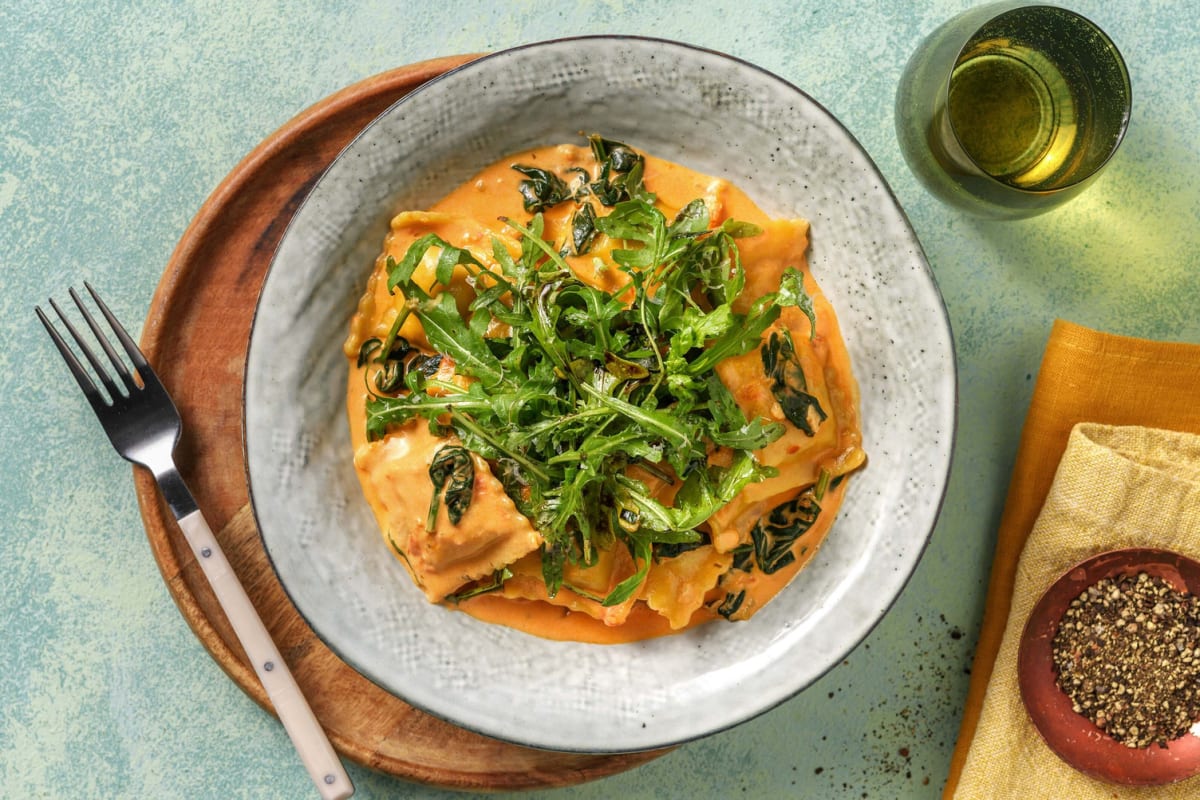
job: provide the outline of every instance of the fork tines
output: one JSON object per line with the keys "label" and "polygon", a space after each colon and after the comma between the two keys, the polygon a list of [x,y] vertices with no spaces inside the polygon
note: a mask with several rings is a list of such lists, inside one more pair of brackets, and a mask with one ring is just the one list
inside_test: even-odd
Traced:
{"label": "fork tines", "polygon": [[[141,387],[74,288],[69,288],[69,294],[124,385],[124,392],[115,382],[107,369],[96,356],[85,339],[52,298],[48,302],[109,394],[107,398],[97,389],[88,372],[59,331],[40,307],[35,307],[35,312],[68,365],[79,386],[92,404],[110,405],[121,397],[127,397]],[[135,367],[138,379],[143,379],[141,372],[148,364],[136,344],[90,284],[85,282],[85,287]]]}

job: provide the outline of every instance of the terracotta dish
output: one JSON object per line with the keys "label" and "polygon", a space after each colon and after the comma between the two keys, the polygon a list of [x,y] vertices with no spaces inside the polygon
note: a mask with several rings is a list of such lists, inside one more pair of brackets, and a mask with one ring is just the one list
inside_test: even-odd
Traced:
{"label": "terracotta dish", "polygon": [[1061,620],[1070,603],[1093,584],[1105,578],[1142,573],[1165,580],[1177,590],[1200,595],[1200,563],[1169,551],[1137,548],[1101,553],[1075,566],[1054,582],[1036,605],[1025,628],[1018,655],[1018,678],[1021,695],[1032,721],[1049,747],[1069,765],[1095,778],[1114,783],[1130,785],[1154,785],[1174,782],[1200,773],[1200,739],[1195,735],[1196,727],[1163,747],[1132,748],[1118,742],[1073,708],[1072,700],[1059,688],[1052,658],[1053,642]]}

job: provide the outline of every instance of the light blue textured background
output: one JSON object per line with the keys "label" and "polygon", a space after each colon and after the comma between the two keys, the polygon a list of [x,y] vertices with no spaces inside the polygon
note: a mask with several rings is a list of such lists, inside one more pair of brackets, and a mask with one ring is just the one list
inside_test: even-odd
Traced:
{"label": "light blue textured background", "polygon": [[[915,182],[898,151],[892,124],[893,91],[906,58],[923,36],[969,2],[877,0],[833,3],[763,2],[381,2],[14,2],[0,6],[0,441],[0,798],[298,798],[315,797],[281,727],[231,683],[193,637],[170,598],[146,546],[126,465],[114,455],[35,321],[31,306],[87,278],[104,291],[117,314],[138,328],[171,250],[208,194],[251,148],[299,111],[350,82],[421,59],[583,33],[643,33],[699,44],[758,63],[801,86],[838,116],[871,153],[912,219],[946,298],[958,346],[962,420],[945,512],[925,558],[890,615],[850,657],[802,695],[746,725],[690,745],[633,772],[571,789],[524,795],[555,800],[677,797],[932,798],[940,791],[958,724],[997,524],[1026,406],[1051,322],[1056,316],[1117,333],[1200,342],[1200,104],[1198,11],[1190,0],[1125,3],[1079,0],[1071,4],[1108,30],[1129,61],[1136,101],[1130,132],[1116,160],[1090,192],[1050,215],[1023,222],[981,223],[937,203]],[[360,798],[462,796],[402,782],[351,765]]]}

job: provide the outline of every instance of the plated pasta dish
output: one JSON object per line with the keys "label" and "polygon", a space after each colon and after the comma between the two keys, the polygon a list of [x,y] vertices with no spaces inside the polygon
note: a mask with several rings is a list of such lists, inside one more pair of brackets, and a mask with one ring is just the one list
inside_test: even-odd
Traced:
{"label": "plated pasta dish", "polygon": [[387,547],[429,601],[547,638],[602,643],[627,642],[678,632],[712,620],[745,620],[764,606],[812,558],[833,523],[851,474],[865,464],[857,389],[835,314],[807,267],[808,222],[770,218],[738,187],[595,134],[578,144],[553,145],[513,154],[484,169],[429,209],[396,214],[350,325],[345,351],[350,364],[347,397],[354,465]]}

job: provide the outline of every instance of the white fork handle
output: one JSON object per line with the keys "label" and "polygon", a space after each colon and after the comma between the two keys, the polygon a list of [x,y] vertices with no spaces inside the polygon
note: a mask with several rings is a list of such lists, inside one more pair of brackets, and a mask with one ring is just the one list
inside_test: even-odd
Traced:
{"label": "white fork handle", "polygon": [[354,788],[342,764],[266,628],[200,512],[195,511],[179,519],[179,524],[194,554],[256,672],[277,714],[323,800],[343,800],[353,795]]}

